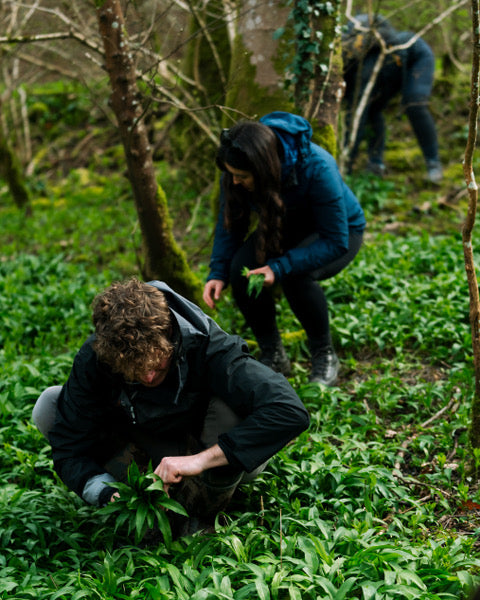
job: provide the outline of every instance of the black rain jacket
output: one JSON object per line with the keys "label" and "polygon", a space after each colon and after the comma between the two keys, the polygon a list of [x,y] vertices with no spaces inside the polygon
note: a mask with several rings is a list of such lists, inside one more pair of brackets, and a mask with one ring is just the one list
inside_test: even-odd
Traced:
{"label": "black rain jacket", "polygon": [[119,435],[128,436],[135,428],[171,439],[190,434],[200,436],[208,401],[213,395],[222,398],[243,421],[221,436],[218,442],[230,464],[250,472],[271,457],[309,425],[309,416],[301,401],[286,379],[263,365],[250,356],[245,342],[236,336],[227,334],[198,307],[172,290],[162,282],[149,282],[164,293],[180,334],[175,361],[165,382],[154,388],[129,383],[98,360],[92,346],[94,335],[87,339],[75,357],[71,373],[59,396],[55,425],[49,434],[55,470],[66,485],[80,496],[87,481],[106,472],[102,465],[112,454],[112,439]]}

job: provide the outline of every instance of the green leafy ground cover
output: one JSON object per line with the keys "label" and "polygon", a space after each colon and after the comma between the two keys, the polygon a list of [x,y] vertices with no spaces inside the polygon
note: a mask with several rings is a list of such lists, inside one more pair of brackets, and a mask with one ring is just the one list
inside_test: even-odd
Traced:
{"label": "green leafy ground cover", "polygon": [[[307,384],[308,360],[300,327],[280,297],[278,306],[285,343],[295,361],[292,382],[312,414],[312,427],[275,457],[264,474],[240,492],[214,534],[181,539],[167,545],[160,541],[136,543],[131,521],[91,508],[65,489],[53,473],[48,447],[31,422],[31,410],[38,395],[46,386],[64,382],[74,353],[91,329],[90,304],[95,294],[115,279],[137,273],[139,236],[126,182],[119,176],[103,177],[80,169],[35,196],[33,218],[27,220],[14,208],[4,189],[0,198],[0,426],[0,599],[8,599],[211,599],[430,599],[465,598],[480,576],[479,516],[480,496],[469,466],[480,459],[467,445],[473,382],[467,291],[459,231],[461,209],[449,212],[433,201],[428,211],[415,212],[405,186],[360,177],[352,182],[366,209],[371,229],[356,263],[327,285],[335,342],[343,364],[339,387],[329,390]],[[216,316],[223,327],[249,337],[231,300],[227,296]],[[208,252],[192,234],[183,240],[201,276],[205,273]],[[175,214],[177,230],[186,230],[179,218],[189,219],[197,198],[184,196]],[[195,237],[212,227],[206,202],[202,204],[195,230]],[[393,213],[407,216],[392,234]],[[166,194],[173,195],[178,184],[174,177]],[[138,516],[139,531],[145,522]]]}

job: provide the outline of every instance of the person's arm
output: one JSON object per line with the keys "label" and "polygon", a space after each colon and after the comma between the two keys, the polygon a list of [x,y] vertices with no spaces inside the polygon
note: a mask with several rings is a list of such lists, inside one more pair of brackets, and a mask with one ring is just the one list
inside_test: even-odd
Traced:
{"label": "person's arm", "polygon": [[113,477],[100,465],[93,458],[95,446],[101,433],[99,429],[102,415],[102,389],[97,381],[97,369],[96,358],[89,342],[86,342],[75,357],[71,372],[58,400],[56,421],[49,435],[55,469],[61,479],[68,487],[88,503],[98,505],[107,501],[113,490],[108,484],[114,481]]}
{"label": "person's arm", "polygon": [[219,211],[215,231],[213,247],[209,265],[210,270],[207,281],[214,280],[219,280],[223,282],[225,287],[228,286],[230,265],[232,258],[239,246],[239,242],[243,237],[240,232],[237,236],[226,229],[224,225],[225,195],[222,184],[223,178],[222,176],[219,204]]}
{"label": "person's arm", "polygon": [[223,466],[228,464],[225,454],[218,444],[215,445],[197,454],[186,456],[168,457],[164,457],[154,471],[155,474],[160,477],[164,485],[164,489],[167,493],[171,484],[179,483],[185,477],[198,475],[208,469],[216,467]]}
{"label": "person's arm", "polygon": [[283,375],[276,373],[249,355],[245,342],[236,336],[226,334],[211,320],[209,343],[206,356],[205,375],[212,395],[222,398],[242,420],[228,432],[219,436],[218,444],[229,464],[250,472],[270,458],[295,437],[309,426],[309,415],[299,397]]}
{"label": "person's arm", "polygon": [[314,228],[311,233],[318,233],[318,238],[309,245],[292,248],[280,257],[271,259],[267,263],[274,273],[276,280],[280,280],[286,275],[313,271],[327,264],[340,257],[348,251],[349,243],[349,228],[353,227],[363,230],[365,223],[363,212],[354,194],[343,181],[338,169],[334,158],[326,152],[318,149],[313,156],[308,166],[303,169],[303,177],[308,178],[308,183],[302,185],[306,195],[300,200],[304,203],[305,219],[310,219]]}

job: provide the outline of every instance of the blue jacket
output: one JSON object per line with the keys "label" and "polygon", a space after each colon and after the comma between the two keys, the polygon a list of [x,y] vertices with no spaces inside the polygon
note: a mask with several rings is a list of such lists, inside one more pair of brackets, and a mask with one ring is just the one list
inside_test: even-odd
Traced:
{"label": "blue jacket", "polygon": [[[348,249],[350,232],[363,233],[366,223],[362,209],[356,197],[342,179],[335,160],[332,155],[311,141],[312,129],[307,120],[300,116],[284,112],[276,111],[261,117],[260,122],[272,128],[283,146],[281,195],[286,207],[286,215],[283,236],[284,254],[266,261],[279,281],[286,275],[303,273],[315,270],[342,256]],[[231,260],[242,243],[246,232],[228,232],[224,226],[225,197],[222,185],[219,214],[217,223],[208,279],[218,279],[228,283]],[[318,234],[318,238],[309,245],[297,247],[300,242],[313,234]]]}

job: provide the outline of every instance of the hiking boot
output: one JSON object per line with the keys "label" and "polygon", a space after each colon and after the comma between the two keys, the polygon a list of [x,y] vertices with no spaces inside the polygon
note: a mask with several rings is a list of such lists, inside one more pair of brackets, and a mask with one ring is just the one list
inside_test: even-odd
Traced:
{"label": "hiking boot", "polygon": [[194,534],[198,532],[211,533],[215,531],[214,525],[217,514],[225,510],[242,478],[243,472],[238,470],[234,470],[230,467],[218,467],[203,472],[201,476],[185,477],[171,492],[173,498],[183,506],[188,513],[188,517],[171,512],[169,514],[169,519],[171,526],[173,539]]}
{"label": "hiking boot", "polygon": [[381,162],[377,162],[370,160],[369,160],[365,168],[366,171],[378,177],[383,178],[386,173],[386,169],[385,165]]}
{"label": "hiking boot", "polygon": [[318,383],[327,386],[334,386],[337,380],[340,365],[339,360],[332,346],[326,346],[313,349],[311,358],[312,364],[312,370],[309,378],[309,382],[314,383]]}
{"label": "hiking boot", "polygon": [[261,348],[261,354],[259,358],[260,362],[275,371],[281,373],[286,377],[290,375],[291,371],[291,363],[281,342],[278,343],[278,344]]}
{"label": "hiking boot", "polygon": [[440,161],[431,160],[426,162],[427,170],[427,178],[431,183],[438,184],[442,181],[443,177],[443,173]]}

